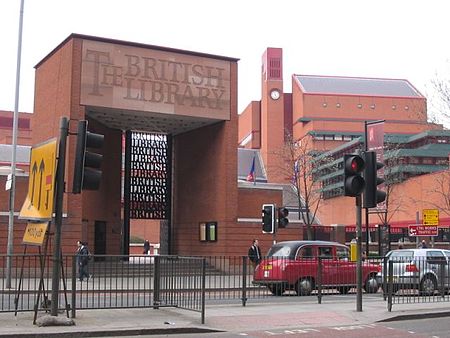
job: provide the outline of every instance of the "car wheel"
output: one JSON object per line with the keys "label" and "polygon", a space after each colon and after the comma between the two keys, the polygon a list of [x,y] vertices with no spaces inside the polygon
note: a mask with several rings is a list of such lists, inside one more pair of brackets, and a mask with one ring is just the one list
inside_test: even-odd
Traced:
{"label": "car wheel", "polygon": [[376,276],[372,274],[371,276],[370,274],[364,285],[364,290],[365,288],[366,293],[374,293],[378,292],[379,287],[378,283],[376,279]]}
{"label": "car wheel", "polygon": [[432,296],[437,288],[437,283],[435,277],[430,275],[425,275],[427,276],[424,276],[420,284],[420,294],[426,296]]}
{"label": "car wheel", "polygon": [[340,294],[348,294],[349,290],[350,292],[351,287],[349,286],[341,286],[337,288],[337,289]]}
{"label": "car wheel", "polygon": [[278,284],[274,284],[276,285],[269,285],[268,287],[271,293],[276,296],[280,296],[284,293],[285,289],[282,285]]}
{"label": "car wheel", "polygon": [[307,296],[311,294],[313,289],[314,289],[314,281],[309,278],[305,278],[298,280],[295,287],[296,293],[296,294],[300,296],[301,295]]}

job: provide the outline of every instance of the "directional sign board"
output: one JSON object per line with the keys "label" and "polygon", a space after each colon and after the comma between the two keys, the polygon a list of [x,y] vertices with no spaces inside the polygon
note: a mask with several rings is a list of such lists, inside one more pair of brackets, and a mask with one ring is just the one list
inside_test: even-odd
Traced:
{"label": "directional sign board", "polygon": [[436,226],[422,225],[409,225],[409,236],[438,236],[438,227]]}
{"label": "directional sign board", "polygon": [[437,209],[423,209],[422,213],[423,217],[423,224],[426,225],[439,225],[439,210]]}
{"label": "directional sign board", "polygon": [[19,218],[23,219],[43,221],[46,220],[51,220],[53,212],[54,193],[55,183],[56,165],[57,139],[55,138],[32,147],[30,158],[30,169],[28,193],[20,212]]}
{"label": "directional sign board", "polygon": [[28,223],[24,234],[22,243],[25,244],[42,246],[48,226],[48,222],[45,222],[41,223]]}

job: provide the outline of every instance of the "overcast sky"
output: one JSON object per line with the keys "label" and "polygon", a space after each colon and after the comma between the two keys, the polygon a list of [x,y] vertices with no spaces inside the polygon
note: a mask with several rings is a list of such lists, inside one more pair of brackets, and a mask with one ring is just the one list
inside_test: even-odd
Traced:
{"label": "overcast sky", "polygon": [[[450,45],[449,41],[450,25],[450,1],[446,0],[346,0],[230,0],[224,1],[198,0],[25,0],[19,106],[19,111],[32,112],[34,96],[34,66],[71,33],[83,34],[239,58],[238,69],[238,92],[239,112],[251,101],[261,99],[261,56],[267,47],[283,47],[284,85],[285,92],[291,92],[291,74],[371,77],[408,79],[423,95],[431,95],[429,86],[436,73],[448,77],[450,70]],[[14,110],[16,69],[20,0],[0,0],[0,41],[1,51],[0,74],[0,110]]]}

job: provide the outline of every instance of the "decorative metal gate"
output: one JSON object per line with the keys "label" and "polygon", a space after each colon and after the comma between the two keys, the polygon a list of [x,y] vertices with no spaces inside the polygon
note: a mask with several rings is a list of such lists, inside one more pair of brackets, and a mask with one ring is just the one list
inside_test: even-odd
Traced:
{"label": "decorative metal gate", "polygon": [[[170,225],[171,203],[171,146],[170,135],[140,132],[130,131],[126,131],[125,168],[124,193],[124,227],[123,242],[124,254],[128,254],[130,219],[155,219],[168,220]],[[169,232],[169,241],[171,236]]]}

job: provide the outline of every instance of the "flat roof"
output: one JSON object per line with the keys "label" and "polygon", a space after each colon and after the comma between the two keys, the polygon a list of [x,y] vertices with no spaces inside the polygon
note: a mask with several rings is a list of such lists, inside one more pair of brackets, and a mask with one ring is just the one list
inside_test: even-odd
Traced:
{"label": "flat roof", "polygon": [[360,77],[319,76],[310,75],[294,75],[300,85],[305,93],[318,94],[354,95],[388,97],[396,97],[423,98],[419,91],[407,80],[397,79],[364,78]]}

